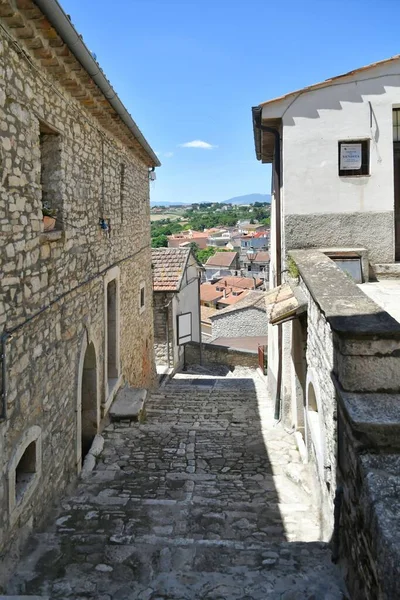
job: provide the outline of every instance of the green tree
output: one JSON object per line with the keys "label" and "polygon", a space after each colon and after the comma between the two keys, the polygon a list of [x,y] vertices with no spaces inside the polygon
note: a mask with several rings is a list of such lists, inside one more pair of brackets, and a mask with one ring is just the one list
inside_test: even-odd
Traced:
{"label": "green tree", "polygon": [[153,244],[151,244],[153,248],[166,247],[168,246],[168,239],[166,235],[160,235],[151,239],[152,243]]}

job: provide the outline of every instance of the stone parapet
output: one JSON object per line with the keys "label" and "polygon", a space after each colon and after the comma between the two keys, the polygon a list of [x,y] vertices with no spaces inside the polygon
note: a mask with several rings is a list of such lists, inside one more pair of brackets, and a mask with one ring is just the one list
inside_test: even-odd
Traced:
{"label": "stone parapet", "polygon": [[225,365],[229,367],[233,367],[240,366],[254,368],[254,369],[258,367],[258,354],[250,351],[241,351],[226,347],[212,344],[202,343],[202,357],[200,355],[200,344],[196,342],[192,342],[186,345],[186,362],[188,365],[193,364],[200,364],[200,359],[202,358],[202,364],[216,364]]}

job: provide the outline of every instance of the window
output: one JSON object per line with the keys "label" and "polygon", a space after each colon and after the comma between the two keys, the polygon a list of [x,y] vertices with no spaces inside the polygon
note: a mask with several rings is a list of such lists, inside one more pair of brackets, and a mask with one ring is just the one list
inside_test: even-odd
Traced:
{"label": "window", "polygon": [[338,144],[338,172],[340,177],[361,176],[370,175],[370,140],[349,140],[347,141],[340,141]]}
{"label": "window", "polygon": [[22,500],[24,493],[33,479],[36,472],[36,441],[32,441],[27,447],[21,457],[15,472],[15,500],[17,505]]}
{"label": "window", "polygon": [[32,426],[24,433],[17,446],[8,466],[8,503],[10,519],[10,523],[15,523],[18,519],[21,513],[25,508],[40,480],[41,472],[41,429],[37,426]]}
{"label": "window", "polygon": [[141,314],[145,309],[145,285],[143,281],[140,285],[139,302],[139,310]]}
{"label": "window", "polygon": [[117,283],[115,279],[108,283],[107,288],[107,364],[108,380],[116,379],[118,377],[117,354],[117,311]]}
{"label": "window", "polygon": [[120,167],[120,201],[121,219],[121,223],[123,223],[124,217],[124,198],[125,176],[125,164],[121,162]]}
{"label": "window", "polygon": [[393,109],[393,141],[396,142],[400,142],[400,108],[397,108]]}
{"label": "window", "polygon": [[59,134],[43,123],[40,123],[39,128],[40,160],[40,179],[42,191],[42,211],[45,231],[50,231],[54,229],[62,229],[62,187],[61,176],[62,172],[61,161],[61,138]]}

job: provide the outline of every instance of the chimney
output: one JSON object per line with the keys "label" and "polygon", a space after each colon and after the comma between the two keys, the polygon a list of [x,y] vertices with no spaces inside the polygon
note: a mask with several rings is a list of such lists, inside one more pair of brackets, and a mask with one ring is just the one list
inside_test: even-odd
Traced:
{"label": "chimney", "polygon": [[257,277],[253,276],[253,289],[256,290],[256,278]]}
{"label": "chimney", "polygon": [[227,297],[226,292],[226,288],[224,288],[223,291],[223,298],[225,299]]}

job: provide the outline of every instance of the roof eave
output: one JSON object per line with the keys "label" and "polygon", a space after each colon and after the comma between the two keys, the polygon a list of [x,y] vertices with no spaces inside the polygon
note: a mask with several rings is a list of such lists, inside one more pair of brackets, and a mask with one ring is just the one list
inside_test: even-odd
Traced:
{"label": "roof eave", "polygon": [[139,143],[150,159],[151,166],[157,167],[161,165],[160,161],[141,132],[129,113],[108,81],[87,47],[57,0],[33,0],[43,14],[48,20],[66,44],[71,52],[86,71],[105,96],[108,101]]}

